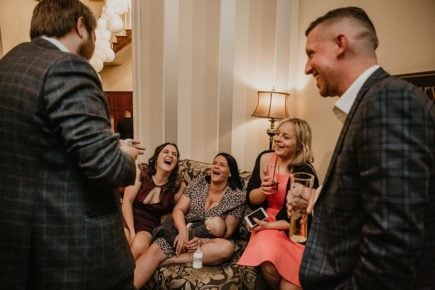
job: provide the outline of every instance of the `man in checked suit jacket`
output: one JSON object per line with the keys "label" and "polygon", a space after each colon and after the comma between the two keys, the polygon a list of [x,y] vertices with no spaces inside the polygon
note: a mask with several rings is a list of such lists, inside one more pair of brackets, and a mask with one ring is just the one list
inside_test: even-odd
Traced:
{"label": "man in checked suit jacket", "polygon": [[[321,96],[341,96],[334,109],[344,123],[321,190],[314,205],[313,217],[300,271],[300,279],[304,290],[323,289],[435,289],[435,133],[435,113],[434,102],[411,84],[391,76],[378,66],[375,52],[378,42],[374,26],[364,11],[354,6],[334,10],[312,22],[307,30],[306,52],[308,57],[305,72],[314,76]],[[287,202],[290,209],[291,196]]]}
{"label": "man in checked suit jacket", "polygon": [[18,45],[0,60],[0,276],[0,289],[10,290],[25,289],[133,289],[132,279],[134,264],[123,231],[123,224],[115,191],[118,186],[133,184],[135,176],[135,158],[144,151],[137,142],[133,147],[120,144],[118,135],[112,134],[107,101],[102,91],[99,77],[86,60],[93,56],[96,21],[90,9],[77,0],[41,0],[34,9],[31,25],[31,42]]}

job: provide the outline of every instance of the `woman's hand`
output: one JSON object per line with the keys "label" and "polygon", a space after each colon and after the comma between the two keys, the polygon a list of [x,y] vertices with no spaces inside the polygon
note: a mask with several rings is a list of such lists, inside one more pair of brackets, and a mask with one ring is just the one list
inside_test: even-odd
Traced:
{"label": "woman's hand", "polygon": [[198,237],[194,237],[194,238],[188,241],[185,245],[185,249],[189,252],[193,252],[198,248],[199,244],[199,239]]}
{"label": "woman's hand", "polygon": [[253,219],[257,224],[257,226],[251,229],[252,231],[257,232],[255,231],[260,231],[268,228],[269,222],[268,222],[265,220],[260,220],[254,217]]}
{"label": "woman's hand", "polygon": [[187,229],[184,231],[179,232],[174,241],[174,245],[173,246],[175,249],[176,256],[178,256],[185,251],[186,243],[188,242],[188,238]]}
{"label": "woman's hand", "polygon": [[269,195],[273,194],[277,192],[277,183],[273,181],[271,176],[264,176],[262,180],[260,188],[263,194],[268,195]]}

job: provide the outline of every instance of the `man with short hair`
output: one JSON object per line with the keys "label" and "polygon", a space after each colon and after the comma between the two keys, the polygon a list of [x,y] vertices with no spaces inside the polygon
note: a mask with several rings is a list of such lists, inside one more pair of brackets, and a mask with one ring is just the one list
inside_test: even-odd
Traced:
{"label": "man with short hair", "polygon": [[0,60],[0,189],[0,289],[66,289],[70,290],[99,289],[135,289],[132,283],[134,264],[123,230],[123,224],[116,188],[135,183],[135,158],[144,151],[136,140],[131,147],[119,142],[119,137],[111,131],[107,100],[102,91],[100,79],[88,62],[94,50],[96,20],[89,8],[77,0],[41,0],[34,9],[30,29],[31,42],[19,44]]}
{"label": "man with short hair", "polygon": [[[312,221],[300,271],[300,278],[303,289],[435,289],[435,109],[433,100],[411,84],[391,76],[379,67],[375,51],[379,43],[373,23],[362,9],[357,7],[347,7],[333,10],[311,23],[306,32],[306,53],[308,57],[305,72],[314,76],[320,93],[323,97],[339,96],[334,109],[338,117],[344,124],[324,180],[323,187],[315,202]],[[290,209],[291,195],[287,201]]]}

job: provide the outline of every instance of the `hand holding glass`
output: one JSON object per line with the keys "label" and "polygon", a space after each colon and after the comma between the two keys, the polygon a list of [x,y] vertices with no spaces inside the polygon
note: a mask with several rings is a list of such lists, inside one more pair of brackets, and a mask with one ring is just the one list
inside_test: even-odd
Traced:
{"label": "hand holding glass", "polygon": [[269,164],[267,168],[267,172],[265,177],[264,177],[262,181],[262,185],[263,193],[264,193],[268,195],[276,193],[278,190],[278,186],[277,175],[279,172],[279,166],[276,164]]}
{"label": "hand holding glass", "polygon": [[295,172],[291,178],[291,183],[289,191],[291,208],[290,225],[289,234],[289,238],[293,241],[300,243],[304,243],[307,238],[308,229],[307,225],[308,221],[308,215],[306,211],[308,205],[308,201],[312,193],[312,189],[314,181],[314,176],[308,173]]}

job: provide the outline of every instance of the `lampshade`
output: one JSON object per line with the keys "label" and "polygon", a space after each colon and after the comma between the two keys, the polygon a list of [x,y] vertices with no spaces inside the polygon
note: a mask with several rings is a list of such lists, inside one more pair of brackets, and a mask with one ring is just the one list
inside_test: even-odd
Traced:
{"label": "lampshade", "polygon": [[255,110],[251,116],[273,119],[282,119],[288,117],[286,105],[287,98],[290,94],[283,92],[278,92],[273,90],[271,91],[258,91],[258,102]]}

